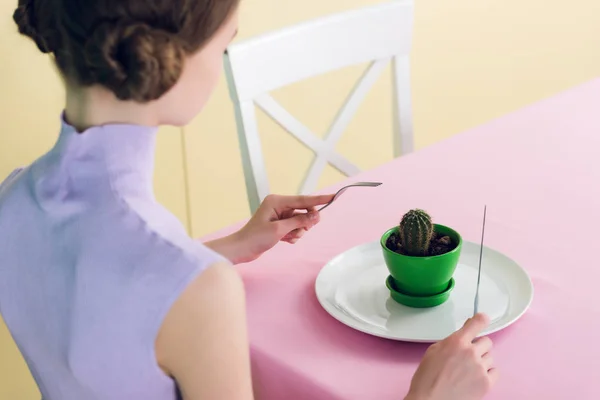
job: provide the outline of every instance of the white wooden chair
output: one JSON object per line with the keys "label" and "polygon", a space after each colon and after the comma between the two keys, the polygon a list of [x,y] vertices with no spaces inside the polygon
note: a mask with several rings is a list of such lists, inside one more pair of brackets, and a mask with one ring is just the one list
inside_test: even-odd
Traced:
{"label": "white wooden chair", "polygon": [[[299,193],[306,194],[315,190],[320,176],[328,163],[347,176],[352,176],[361,171],[356,166],[335,151],[335,146],[365,96],[389,63],[393,62],[395,127],[394,131],[394,157],[413,152],[413,131],[410,82],[409,55],[412,45],[413,19],[413,0],[393,0],[386,3],[323,17],[230,45],[225,55],[225,69],[231,97],[234,104],[242,159],[250,208],[253,213],[270,191],[254,109],[255,104],[302,143],[315,152],[316,157],[301,186]],[[340,110],[324,140],[316,136],[269,95],[270,91],[316,75],[370,61],[370,66],[356,85]]]}

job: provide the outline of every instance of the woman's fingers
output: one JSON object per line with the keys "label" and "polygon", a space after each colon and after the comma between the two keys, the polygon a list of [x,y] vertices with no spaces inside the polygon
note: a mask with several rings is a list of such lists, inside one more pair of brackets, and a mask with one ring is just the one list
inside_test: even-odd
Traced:
{"label": "woman's fingers", "polygon": [[493,345],[492,341],[489,337],[485,336],[484,337],[480,337],[474,340],[473,344],[476,349],[477,353],[482,356],[491,351]]}
{"label": "woman's fingers", "polygon": [[306,233],[306,229],[304,228],[299,228],[292,231],[283,237],[281,240],[292,244],[296,242]]}
{"label": "woman's fingers", "polygon": [[306,232],[319,222],[319,215],[315,207],[307,207],[305,212],[294,210],[286,210],[281,215],[281,219],[277,222],[284,231],[291,229],[290,231],[283,236],[280,240],[281,241],[293,244],[297,242]]}
{"label": "woman's fingers", "polygon": [[327,195],[318,195],[314,196],[304,195],[294,195],[290,196],[276,195],[270,195],[265,198],[265,202],[269,205],[275,208],[288,209],[307,209],[328,203],[333,199],[334,194],[329,194]]}
{"label": "woman's fingers", "polygon": [[462,328],[461,328],[450,336],[457,338],[462,341],[468,341],[468,343],[475,342],[475,339],[482,330],[489,325],[489,318],[486,314],[479,313],[474,316],[466,321]]}
{"label": "woman's fingers", "polygon": [[490,354],[492,353],[487,353],[482,356],[482,362],[486,370],[489,371],[493,368],[493,361],[494,363],[493,356]]}
{"label": "woman's fingers", "polygon": [[497,381],[499,377],[499,373],[497,369],[495,368],[493,368],[488,370],[488,376],[490,380],[491,385],[494,386]]}
{"label": "woman's fingers", "polygon": [[276,234],[281,235],[284,237],[289,235],[293,232],[297,232],[301,230],[305,231],[310,229],[319,222],[319,213],[315,211],[310,212],[297,212],[292,216],[288,218],[278,220],[272,223],[276,224]]}

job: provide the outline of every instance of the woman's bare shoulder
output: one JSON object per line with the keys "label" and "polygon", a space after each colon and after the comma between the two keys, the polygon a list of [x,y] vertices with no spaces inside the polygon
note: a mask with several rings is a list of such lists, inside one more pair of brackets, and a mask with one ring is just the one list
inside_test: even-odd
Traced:
{"label": "woman's bare shoulder", "polygon": [[229,263],[219,262],[212,265],[196,278],[183,292],[171,308],[163,322],[156,343],[157,362],[165,373],[173,377],[178,383],[185,399],[221,398],[246,400],[252,398],[249,350],[247,335],[244,286],[241,278],[236,270]]}

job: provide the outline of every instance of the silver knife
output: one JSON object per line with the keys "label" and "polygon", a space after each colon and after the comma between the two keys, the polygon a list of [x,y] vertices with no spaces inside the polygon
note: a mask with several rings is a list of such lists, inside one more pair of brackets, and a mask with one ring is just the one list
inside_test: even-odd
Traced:
{"label": "silver knife", "polygon": [[486,216],[487,206],[484,206],[484,212],[482,232],[479,261],[478,274],[476,292],[474,303],[474,311],[473,316],[474,316],[478,313],[479,303],[479,290],[481,274],[482,254],[483,250],[484,234],[485,230]]}

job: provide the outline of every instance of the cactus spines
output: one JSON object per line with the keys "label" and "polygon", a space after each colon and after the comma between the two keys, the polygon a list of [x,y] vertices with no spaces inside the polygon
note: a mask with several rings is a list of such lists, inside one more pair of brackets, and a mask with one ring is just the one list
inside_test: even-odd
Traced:
{"label": "cactus spines", "polygon": [[430,243],[434,233],[434,227],[430,216],[424,211],[417,208],[406,213],[403,217],[399,225],[399,235],[402,248],[405,254],[411,256],[425,256],[428,254]]}

